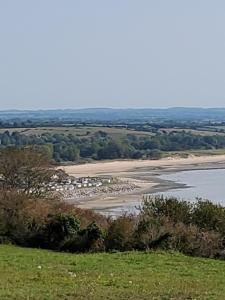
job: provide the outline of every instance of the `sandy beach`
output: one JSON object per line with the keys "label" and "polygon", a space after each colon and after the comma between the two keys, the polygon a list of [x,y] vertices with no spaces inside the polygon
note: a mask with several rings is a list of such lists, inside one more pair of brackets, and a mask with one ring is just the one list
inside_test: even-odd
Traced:
{"label": "sandy beach", "polygon": [[[187,158],[171,157],[165,158],[158,160],[122,160],[91,163],[76,165],[70,165],[62,167],[65,172],[76,177],[99,176],[113,176],[123,181],[137,185],[139,188],[131,192],[112,195],[103,193],[97,197],[79,200],[76,204],[80,207],[85,208],[89,208],[101,211],[105,211],[109,213],[118,210],[125,210],[129,207],[132,207],[141,203],[143,195],[159,191],[163,191],[176,186],[176,183],[162,181],[157,177],[160,175],[169,172],[174,172],[186,170],[221,168],[225,168],[225,155],[216,155],[214,156],[191,156]],[[73,198],[69,200],[73,202]]]}
{"label": "sandy beach", "polygon": [[73,165],[62,167],[66,172],[75,176],[92,176],[104,174],[117,174],[121,172],[133,171],[139,168],[144,168],[148,167],[152,169],[158,167],[165,168],[172,167],[176,167],[174,168],[190,165],[203,164],[214,163],[218,164],[219,163],[225,163],[225,155],[216,155],[214,156],[191,156],[187,158],[172,157],[164,158],[157,160],[122,160],[102,162],[90,163],[78,165]]}

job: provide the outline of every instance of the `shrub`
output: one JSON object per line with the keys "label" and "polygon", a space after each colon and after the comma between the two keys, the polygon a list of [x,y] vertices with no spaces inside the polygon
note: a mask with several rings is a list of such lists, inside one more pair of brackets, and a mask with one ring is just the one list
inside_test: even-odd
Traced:
{"label": "shrub", "polygon": [[190,224],[191,222],[193,205],[189,202],[185,201],[181,201],[178,199],[174,197],[168,197],[160,196],[156,195],[158,196],[148,196],[143,199],[143,204],[141,210],[141,214],[156,217],[166,217],[170,219],[171,221],[176,222],[182,222],[185,224]]}
{"label": "shrub", "polygon": [[166,249],[170,249],[181,252],[188,255],[194,256],[209,257],[211,258],[216,257],[222,248],[222,239],[220,234],[213,231],[206,231],[200,230],[197,226],[193,225],[187,225],[180,223],[174,226],[172,230],[170,238],[167,240]]}
{"label": "shrub", "polygon": [[148,250],[148,249],[160,247],[163,242],[169,237],[169,231],[167,225],[167,221],[165,218],[161,218],[161,219],[156,217],[140,216],[140,219],[137,225],[137,227],[134,234],[135,238],[135,249],[142,250]]}
{"label": "shrub", "polygon": [[157,160],[161,158],[162,158],[162,153],[161,151],[157,149],[153,149],[153,150],[148,151],[147,156],[148,157],[153,160]]}
{"label": "shrub", "polygon": [[98,225],[94,222],[92,222],[87,228],[85,233],[87,240],[87,249],[92,252],[101,251],[105,250],[105,231]]}
{"label": "shrub", "polygon": [[109,250],[119,250],[121,251],[130,250],[134,248],[133,242],[134,234],[136,226],[136,220],[134,216],[128,216],[124,215],[112,221],[110,226],[109,227],[106,238],[106,249]]}
{"label": "shrub", "polygon": [[31,239],[35,237],[42,227],[45,221],[45,217],[48,212],[48,201],[44,201],[40,199],[37,201],[31,199],[26,195],[19,193],[16,191],[7,191],[1,190],[0,197],[0,232],[1,240],[8,239],[13,243],[21,245],[28,246]]}
{"label": "shrub", "polygon": [[221,234],[225,235],[225,210],[222,206],[214,204],[211,202],[207,200],[208,201],[201,201],[199,198],[196,204],[195,203],[194,209],[192,215],[192,222],[198,226],[200,228],[201,228],[205,230],[213,230],[221,233]]}
{"label": "shrub", "polygon": [[80,228],[80,221],[75,217],[77,216],[70,214],[72,213],[60,213],[49,217],[49,220],[45,226],[44,233],[46,237],[46,242],[48,246],[49,247],[53,249],[60,249],[67,240],[75,237],[77,234]]}
{"label": "shrub", "polygon": [[105,231],[98,225],[94,222],[90,224],[85,228],[79,231],[77,235],[72,237],[66,241],[62,248],[63,251],[76,252],[94,252],[101,251],[105,250],[104,241],[105,235]]}
{"label": "shrub", "polygon": [[198,201],[192,204],[186,201],[180,201],[179,199],[172,197],[166,198],[162,196],[158,196],[154,197],[150,196],[144,200],[140,215],[141,216],[136,234],[137,240],[141,249],[146,249],[154,247],[155,243],[160,247],[164,249],[169,249],[179,251],[186,254],[194,256],[215,257],[220,253],[223,248],[223,239],[225,231],[225,210],[224,208],[209,201]]}
{"label": "shrub", "polygon": [[109,226],[110,222],[110,218],[103,215],[95,212],[95,211],[88,209],[83,209],[73,206],[71,208],[76,215],[79,219],[81,223],[81,228],[85,228],[94,221],[97,225],[106,230]]}

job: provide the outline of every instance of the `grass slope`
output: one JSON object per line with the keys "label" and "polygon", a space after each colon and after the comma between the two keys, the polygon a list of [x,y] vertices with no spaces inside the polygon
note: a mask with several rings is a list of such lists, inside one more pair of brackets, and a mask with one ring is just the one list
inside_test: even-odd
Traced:
{"label": "grass slope", "polygon": [[177,253],[166,253],[162,252],[142,253],[132,252],[108,254],[70,254],[58,253],[42,250],[30,249],[26,249],[10,246],[0,246],[0,299],[82,299],[86,300],[91,299],[122,299],[120,300],[133,299],[137,300],[146,299],[224,299],[225,291],[225,262],[205,259],[187,257]]}

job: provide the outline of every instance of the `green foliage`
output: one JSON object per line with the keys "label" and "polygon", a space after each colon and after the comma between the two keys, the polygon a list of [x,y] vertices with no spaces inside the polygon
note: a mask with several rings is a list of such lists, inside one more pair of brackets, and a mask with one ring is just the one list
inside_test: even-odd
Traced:
{"label": "green foliage", "polygon": [[105,236],[105,234],[103,230],[94,222],[92,222],[92,223],[88,225],[85,231],[86,231],[87,236],[90,241],[92,240],[94,241],[99,239],[103,239]]}
{"label": "green foliage", "polygon": [[77,161],[89,158],[101,160],[101,159],[138,158],[160,159],[163,152],[176,151],[202,150],[213,149],[221,149],[225,148],[225,135],[205,135],[195,134],[185,131],[174,131],[168,132],[164,130],[160,131],[156,130],[155,134],[144,135],[146,130],[145,126],[130,125],[130,129],[138,130],[142,130],[143,135],[134,132],[131,134],[124,129],[129,134],[124,134],[116,137],[104,131],[104,127],[100,130],[91,135],[85,131],[85,135],[73,134],[73,131],[57,132],[43,132],[39,135],[27,135],[23,133],[7,131],[0,133],[0,147],[5,148],[11,146],[22,147],[30,145],[34,145],[40,150],[49,158],[53,158],[56,162],[69,161]]}
{"label": "green foliage", "polygon": [[80,228],[80,222],[75,215],[74,215],[67,213],[60,213],[50,217],[50,219],[45,226],[45,233],[44,233],[47,237],[47,247],[49,247],[55,249],[60,249],[64,243],[64,242],[70,238],[74,238],[77,234]]}
{"label": "green foliage", "polygon": [[134,237],[135,249],[142,250],[148,250],[154,248],[162,248],[163,246],[164,241],[168,239],[170,235],[168,226],[167,225],[165,221],[158,217],[151,217],[144,214],[143,215],[141,214],[138,222],[137,227],[134,233]]}
{"label": "green foliage", "polygon": [[145,200],[143,207],[138,215],[122,216],[112,220],[86,210],[76,209],[57,200],[35,198],[29,198],[28,195],[14,191],[6,191],[0,194],[0,238],[1,242],[9,242],[19,245],[33,247],[40,247],[62,251],[79,252],[91,252],[120,250],[118,251],[137,250],[166,249],[180,251],[186,254],[195,256],[214,257],[223,258],[224,246],[224,209],[209,202],[199,202],[195,204],[185,203],[173,198],[168,198],[158,197]]}
{"label": "green foliage", "polygon": [[104,240],[105,236],[105,232],[101,226],[99,225],[94,221],[91,223],[86,227],[82,229],[77,232],[79,234],[70,237],[68,240],[68,237],[61,249],[61,250],[65,251],[76,252],[96,252],[105,250]]}
{"label": "green foliage", "polygon": [[201,199],[197,199],[199,200],[195,203],[193,212],[192,217],[192,222],[198,226],[200,228],[207,230],[213,230],[217,232],[219,232],[225,236],[225,208],[220,205],[214,204],[211,202],[207,200],[208,201],[202,201]]}
{"label": "green foliage", "polygon": [[166,197],[158,195],[154,196],[149,195],[151,196],[146,196],[143,200],[143,204],[141,210],[143,215],[147,215],[155,217],[168,217],[171,221],[176,222],[183,222],[184,224],[188,224],[191,222],[192,216],[193,204],[189,202],[185,201],[181,201],[175,197]]}
{"label": "green foliage", "polygon": [[106,249],[109,250],[119,250],[121,251],[130,250],[134,248],[133,241],[133,236],[136,224],[136,222],[135,217],[131,216],[127,216],[125,215],[113,220],[109,227],[106,238]]}

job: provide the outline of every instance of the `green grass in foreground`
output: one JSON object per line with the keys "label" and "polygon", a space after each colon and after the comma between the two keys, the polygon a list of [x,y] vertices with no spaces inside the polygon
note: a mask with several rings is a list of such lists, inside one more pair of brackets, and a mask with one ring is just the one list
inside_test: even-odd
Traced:
{"label": "green grass in foreground", "polygon": [[206,259],[187,257],[177,253],[154,252],[150,253],[132,252],[108,254],[80,254],[82,255],[58,253],[42,250],[17,248],[12,246],[0,246],[0,299],[82,299],[86,300],[91,299],[118,299],[122,300],[129,299],[139,300],[144,299],[148,300],[153,299],[225,299],[225,262]]}

